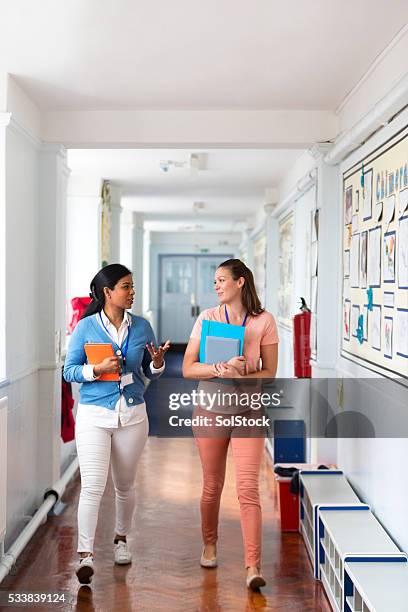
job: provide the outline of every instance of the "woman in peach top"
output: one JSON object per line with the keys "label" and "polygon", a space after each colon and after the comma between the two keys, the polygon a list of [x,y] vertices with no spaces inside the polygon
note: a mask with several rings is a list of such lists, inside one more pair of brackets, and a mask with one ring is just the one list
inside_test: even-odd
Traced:
{"label": "woman in peach top", "polygon": [[[220,304],[216,307],[203,311],[194,325],[184,357],[183,368],[184,377],[203,381],[218,378],[236,379],[274,378],[277,370],[278,354],[278,335],[274,317],[262,308],[256,291],[252,271],[239,259],[231,259],[222,263],[216,270],[214,284]],[[228,447],[231,442],[235,468],[245,553],[246,581],[248,587],[254,590],[266,584],[261,572],[261,539],[262,523],[258,481],[264,446],[264,436],[242,437],[235,427],[222,427],[222,433],[214,436],[202,435],[195,433],[203,471],[203,488],[201,500],[202,533],[204,546],[200,562],[203,567],[217,567],[216,548],[220,500],[224,482]],[[198,362],[202,323],[203,319],[245,326],[243,356],[234,358],[227,362],[208,364]],[[232,413],[222,407],[216,406],[217,414]],[[197,413],[209,415],[201,406]],[[247,406],[240,414],[249,413]]]}

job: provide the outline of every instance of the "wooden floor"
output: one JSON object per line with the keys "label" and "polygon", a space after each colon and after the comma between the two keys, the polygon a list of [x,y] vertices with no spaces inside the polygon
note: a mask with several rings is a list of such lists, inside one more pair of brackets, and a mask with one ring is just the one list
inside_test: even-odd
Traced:
{"label": "wooden floor", "polygon": [[[64,610],[114,612],[146,611],[187,612],[311,611],[329,612],[330,608],[320,585],[313,580],[311,569],[301,537],[297,534],[280,534],[276,490],[273,475],[266,460],[260,476],[264,523],[263,530],[263,572],[268,583],[261,593],[248,592],[244,582],[243,553],[238,510],[230,457],[222,504],[219,546],[219,568],[210,570],[201,569],[198,562],[201,551],[199,509],[201,473],[194,441],[190,439],[164,439],[150,438],[139,466],[137,481],[138,500],[133,532],[129,541],[135,559],[131,566],[119,567],[112,563],[113,509],[113,489],[110,481],[103,499],[98,527],[95,560],[96,571],[91,588],[79,587],[74,571],[76,563],[76,509],[79,492],[79,478],[71,484],[63,498],[68,504],[62,515],[51,518],[42,526],[19,559],[12,572],[1,585],[1,589],[17,592],[59,591],[66,595],[66,603],[25,607],[37,611]],[[21,608],[3,606],[1,610],[13,612]]]}

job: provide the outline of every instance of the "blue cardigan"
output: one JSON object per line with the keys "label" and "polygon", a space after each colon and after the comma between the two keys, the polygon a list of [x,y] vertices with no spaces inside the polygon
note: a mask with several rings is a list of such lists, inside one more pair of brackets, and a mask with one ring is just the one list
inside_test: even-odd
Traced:
{"label": "blue cardigan", "polygon": [[[63,375],[66,381],[82,383],[80,391],[80,403],[102,406],[113,411],[120,396],[119,383],[112,381],[87,381],[82,374],[83,365],[87,363],[84,347],[84,343],[111,343],[115,351],[119,349],[118,346],[101,326],[97,320],[97,315],[92,315],[79,321],[71,337],[65,362]],[[151,357],[145,346],[147,342],[156,344],[154,333],[149,323],[144,318],[131,314],[132,323],[129,329],[129,342],[126,360],[126,373],[133,372],[133,383],[125,386],[122,392],[128,405],[135,406],[144,402],[144,395],[145,386],[140,369],[142,368],[145,376],[152,380],[158,378],[160,374],[152,374],[150,367]]]}

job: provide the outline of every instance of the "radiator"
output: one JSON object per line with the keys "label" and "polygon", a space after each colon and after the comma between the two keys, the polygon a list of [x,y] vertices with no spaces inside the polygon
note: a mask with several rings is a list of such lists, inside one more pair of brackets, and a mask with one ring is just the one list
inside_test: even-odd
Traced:
{"label": "radiator", "polygon": [[7,398],[2,398],[0,401],[0,543],[4,540],[6,528],[6,509],[7,487]]}

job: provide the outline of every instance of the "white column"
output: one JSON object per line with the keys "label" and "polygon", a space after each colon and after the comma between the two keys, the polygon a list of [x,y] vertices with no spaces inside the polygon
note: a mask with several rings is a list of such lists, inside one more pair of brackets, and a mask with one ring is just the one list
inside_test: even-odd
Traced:
{"label": "white column", "polygon": [[102,179],[98,177],[87,177],[72,175],[69,180],[68,185],[67,212],[67,298],[69,304],[72,297],[79,296],[87,296],[89,292],[89,285],[91,280],[101,267],[101,193]]}
{"label": "white column", "polygon": [[111,205],[111,222],[110,245],[110,263],[122,263],[120,259],[121,223],[121,214],[122,210],[121,203],[121,190],[116,186],[110,185]]}
{"label": "white column", "polygon": [[[143,304],[142,306],[144,314],[151,310],[150,289],[150,258],[151,238],[151,234],[150,230],[144,230],[143,247],[144,252],[143,257]],[[152,319],[152,325],[154,326],[155,322]]]}
{"label": "white column", "polygon": [[144,238],[143,215],[133,212],[133,230],[132,253],[132,269],[135,288],[135,297],[132,311],[138,315],[143,315],[143,294],[144,290],[143,277],[143,260],[144,250],[143,246]]}
{"label": "white column", "polygon": [[6,305],[6,293],[5,289],[6,277],[6,217],[5,213],[6,209],[6,130],[11,118],[10,113],[1,112],[0,115],[0,380],[4,379],[6,375],[6,365],[5,361],[6,345],[6,323],[5,319]]}
{"label": "white column", "polygon": [[[327,417],[325,412],[326,408],[322,403],[326,400],[318,398],[327,396],[327,384],[325,378],[336,378],[336,365],[339,327],[339,308],[338,263],[341,230],[340,221],[341,217],[338,195],[338,185],[339,175],[337,166],[330,166],[323,161],[324,156],[333,145],[327,144],[317,144],[310,150],[317,162],[317,205],[319,211],[318,272],[317,320],[317,359],[312,365],[311,397],[313,401],[311,414],[312,424],[312,432],[318,425],[313,421],[317,418],[330,419],[331,408],[327,406]],[[313,438],[310,440],[311,462],[337,462],[337,439]],[[319,403],[321,410],[316,410]],[[320,395],[320,384],[322,387]]]}
{"label": "white column", "polygon": [[120,263],[132,270],[133,261],[132,259],[133,231],[133,215],[132,211],[123,208],[120,218]]}
{"label": "white column", "polygon": [[317,206],[319,210],[318,272],[317,323],[317,360],[312,371],[314,377],[334,377],[336,373],[336,368],[337,349],[339,289],[337,272],[341,231],[340,220],[340,207],[338,197],[338,167],[326,164],[323,160],[324,156],[332,146],[331,144],[317,144],[310,150],[317,161]]}
{"label": "white column", "polygon": [[40,192],[39,205],[39,334],[40,341],[39,348],[39,415],[38,428],[40,443],[38,453],[39,479],[44,489],[58,479],[60,475],[61,396],[61,343],[65,333],[66,320],[65,312],[66,256],[66,207],[68,170],[65,149],[58,145],[45,145],[40,150],[39,177]]}

